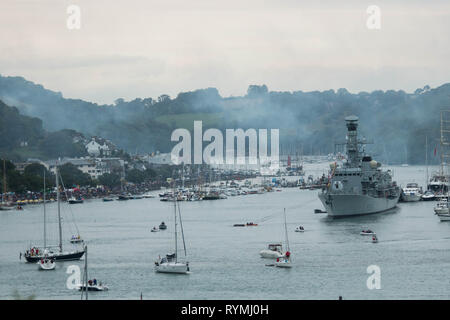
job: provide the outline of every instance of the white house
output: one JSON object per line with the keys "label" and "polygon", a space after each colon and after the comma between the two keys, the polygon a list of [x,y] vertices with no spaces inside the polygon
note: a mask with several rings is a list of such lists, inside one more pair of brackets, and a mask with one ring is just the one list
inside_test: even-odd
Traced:
{"label": "white house", "polygon": [[109,147],[106,143],[102,144],[98,143],[95,139],[96,138],[92,138],[92,140],[85,146],[88,153],[90,155],[94,157],[97,157],[101,155],[107,156],[110,155],[111,151]]}

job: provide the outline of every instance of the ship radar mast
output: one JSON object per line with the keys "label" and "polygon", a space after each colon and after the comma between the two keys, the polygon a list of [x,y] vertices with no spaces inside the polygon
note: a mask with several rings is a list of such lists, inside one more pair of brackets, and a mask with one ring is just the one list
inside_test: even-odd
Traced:
{"label": "ship radar mast", "polygon": [[357,165],[360,160],[360,156],[358,146],[357,132],[358,122],[358,116],[352,115],[345,118],[347,129],[348,130],[347,137],[347,141],[346,146],[348,158],[347,160],[350,165]]}

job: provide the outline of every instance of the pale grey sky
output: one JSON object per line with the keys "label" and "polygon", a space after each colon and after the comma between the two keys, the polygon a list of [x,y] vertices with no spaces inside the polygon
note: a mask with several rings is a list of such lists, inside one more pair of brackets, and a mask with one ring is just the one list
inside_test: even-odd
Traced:
{"label": "pale grey sky", "polygon": [[[163,93],[175,97],[178,92],[216,86],[222,96],[244,95],[249,84],[266,84],[270,90],[279,91],[336,89],[344,87],[352,92],[393,89],[412,91],[427,84],[434,87],[450,81],[450,1],[378,0],[323,1],[279,0],[81,0],[2,0],[0,6],[0,74],[24,77],[49,89],[62,92],[65,97],[84,99],[100,103],[111,103],[117,98],[156,97]],[[81,30],[70,30],[66,27],[67,7],[72,4],[81,7]],[[365,24],[369,16],[365,11],[370,4],[381,8],[381,30],[369,30]]]}

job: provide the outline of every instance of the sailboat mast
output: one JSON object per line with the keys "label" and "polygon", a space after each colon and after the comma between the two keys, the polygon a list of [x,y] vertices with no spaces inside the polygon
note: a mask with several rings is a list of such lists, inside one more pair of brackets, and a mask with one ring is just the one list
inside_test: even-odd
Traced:
{"label": "sailboat mast", "polygon": [[[177,198],[175,194],[175,186],[174,188],[174,210],[175,234],[175,263],[177,263],[177,228],[177,208],[176,210],[177,204]],[[174,187],[175,185],[175,180],[174,182]]]}
{"label": "sailboat mast", "polygon": [[46,245],[46,180],[45,182],[46,177],[45,172],[45,168],[44,170],[44,185],[43,196],[43,200],[44,218],[44,248],[48,247]]}
{"label": "sailboat mast", "polygon": [[428,138],[426,135],[426,141],[425,154],[426,158],[425,156],[426,168],[426,180],[425,187],[427,191],[428,189],[428,183],[429,179],[428,168]]}
{"label": "sailboat mast", "polygon": [[182,222],[180,209],[180,205],[178,205],[178,212],[180,224],[180,227],[182,236],[184,251],[185,257],[187,256],[186,249],[185,241],[184,236],[184,232]]}
{"label": "sailboat mast", "polygon": [[285,224],[285,234],[286,238],[287,250],[290,251],[288,237],[287,229],[286,214],[286,210],[284,207],[284,218],[285,222],[284,220]]}
{"label": "sailboat mast", "polygon": [[4,197],[6,194],[7,185],[6,182],[6,166],[5,159],[3,159],[3,182],[2,203],[4,203],[5,199],[4,201]]}
{"label": "sailboat mast", "polygon": [[56,176],[56,180],[57,198],[58,218],[59,234],[59,244],[60,252],[64,251],[63,250],[62,245],[62,229],[61,224],[60,205],[60,196],[59,183],[59,179],[58,175],[59,175],[58,165],[56,165],[56,170],[55,168]]}

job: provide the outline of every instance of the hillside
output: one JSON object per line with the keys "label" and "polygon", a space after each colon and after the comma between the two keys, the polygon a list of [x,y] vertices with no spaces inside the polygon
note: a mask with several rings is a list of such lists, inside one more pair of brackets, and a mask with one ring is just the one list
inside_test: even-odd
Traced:
{"label": "hillside", "polygon": [[67,129],[54,132],[48,132],[43,129],[42,120],[35,117],[25,116],[20,114],[17,108],[11,107],[0,101],[0,137],[0,155],[9,159],[18,161],[30,158],[39,158],[43,160],[65,156],[70,157],[87,155],[83,144],[74,142],[77,137],[83,137],[80,133]]}
{"label": "hillside", "polygon": [[238,97],[221,97],[216,88],[210,88],[181,93],[174,99],[164,94],[156,99],[148,98],[125,101],[119,98],[114,105],[99,105],[81,100],[65,99],[61,93],[51,91],[20,77],[0,77],[0,99],[17,107],[23,114],[42,119],[43,127],[47,130],[73,129],[87,135],[101,135],[130,152],[150,152],[158,150],[164,152],[171,151],[170,134],[176,127],[192,128],[193,120],[203,120],[204,129],[214,127],[221,129],[230,128],[280,128],[281,149],[302,151],[306,154],[325,154],[334,151],[336,142],[345,141],[344,117],[350,114],[357,114],[361,120],[361,133],[376,144],[367,147],[380,161],[392,163],[423,163],[425,158],[425,137],[428,136],[429,146],[428,154],[431,161],[437,162],[439,158],[432,155],[439,138],[439,111],[450,107],[450,83],[432,89],[427,86],[412,93],[394,90],[352,93],[345,89],[307,92],[300,91],[280,92],[269,91],[266,86],[249,86],[247,95]]}

